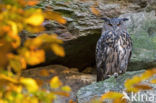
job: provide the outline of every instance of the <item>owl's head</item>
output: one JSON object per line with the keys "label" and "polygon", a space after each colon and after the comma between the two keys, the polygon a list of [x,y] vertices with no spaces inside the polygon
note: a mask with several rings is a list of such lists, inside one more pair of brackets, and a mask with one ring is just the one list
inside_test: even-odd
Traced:
{"label": "owl's head", "polygon": [[124,22],[128,20],[127,18],[110,18],[112,19],[108,18],[102,18],[105,22],[104,27],[104,31],[126,31],[126,25],[125,27]]}

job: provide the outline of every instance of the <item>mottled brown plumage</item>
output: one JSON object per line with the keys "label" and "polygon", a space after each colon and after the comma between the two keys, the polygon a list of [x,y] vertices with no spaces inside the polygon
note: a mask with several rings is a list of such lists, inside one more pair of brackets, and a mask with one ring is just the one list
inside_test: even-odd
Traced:
{"label": "mottled brown plumage", "polygon": [[100,81],[105,79],[112,75],[118,76],[118,74],[121,74],[126,72],[128,63],[130,59],[132,48],[132,42],[130,37],[126,30],[124,23],[124,21],[129,20],[125,18],[119,19],[120,18],[107,19],[109,18],[104,18],[105,22],[104,27],[104,29],[100,38],[97,43],[96,50],[96,57],[97,75],[97,81]]}

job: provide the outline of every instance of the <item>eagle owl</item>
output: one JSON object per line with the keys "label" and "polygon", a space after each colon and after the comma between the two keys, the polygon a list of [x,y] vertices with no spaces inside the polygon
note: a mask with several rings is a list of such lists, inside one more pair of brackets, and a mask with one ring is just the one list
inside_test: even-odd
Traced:
{"label": "eagle owl", "polygon": [[124,24],[124,22],[128,20],[127,18],[102,18],[105,22],[101,36],[97,43],[96,48],[96,58],[97,76],[97,81],[101,81],[106,79],[110,76],[113,75],[118,76],[118,75],[126,72],[128,63],[130,59],[132,50],[132,42],[130,37],[128,33],[127,32],[126,28]]}

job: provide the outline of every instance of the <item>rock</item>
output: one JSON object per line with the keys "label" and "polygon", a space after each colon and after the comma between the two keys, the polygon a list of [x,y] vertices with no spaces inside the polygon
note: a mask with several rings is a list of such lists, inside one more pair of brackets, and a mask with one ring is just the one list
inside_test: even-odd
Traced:
{"label": "rock", "polygon": [[[30,77],[35,79],[40,82],[38,82],[38,83],[43,85],[43,89],[44,88],[48,90],[51,90],[49,85],[48,84],[51,78],[55,76],[58,76],[63,83],[63,85],[67,85],[71,87],[72,91],[71,90],[70,97],[68,98],[62,97],[58,97],[58,99],[53,103],[70,103],[68,102],[71,98],[72,99],[76,101],[76,94],[77,92],[80,88],[85,86],[91,83],[96,81],[96,79],[95,75],[80,73],[77,68],[69,68],[64,66],[58,65],[50,65],[48,66],[40,67],[28,69],[23,71],[22,74],[22,76],[26,77]],[[42,72],[46,70],[49,74],[50,75],[43,75]]]}
{"label": "rock", "polygon": [[[117,78],[112,77],[108,79],[107,79],[104,81],[96,83],[93,83],[85,87],[83,87],[78,91],[77,95],[77,99],[78,103],[91,103],[89,102],[93,99],[96,99],[100,97],[103,94],[109,91],[113,91],[120,92],[122,93],[124,90],[124,82],[125,80],[130,78],[136,75],[138,75],[144,72],[144,70],[139,70],[141,71],[126,72],[125,74],[121,75]],[[145,93],[147,95],[153,94],[154,96],[156,93],[156,85],[151,84],[149,85],[153,87],[153,89],[152,90],[142,91],[141,90],[140,95],[141,93]],[[143,83],[148,84],[149,84],[150,80],[149,82],[148,80]],[[131,94],[129,94],[130,99],[131,98]],[[153,102],[147,102],[150,103],[155,103]],[[132,103],[134,103],[133,101]]]}
{"label": "rock", "polygon": [[[66,54],[66,56],[62,58],[54,55],[51,51],[52,50],[47,50],[46,53],[46,63],[40,64],[42,65],[53,64],[60,64],[65,65],[69,67],[75,67],[79,68],[79,71],[83,71],[86,67],[90,67],[95,66],[95,49],[96,43],[101,34],[101,29],[104,21],[99,18],[104,17],[127,17],[130,19],[127,23],[129,33],[130,33],[133,40],[133,54],[129,66],[128,70],[145,69],[150,68],[156,66],[156,31],[155,26],[156,28],[156,22],[155,18],[156,18],[154,11],[150,12],[142,12],[148,7],[140,7],[140,3],[142,4],[148,0],[136,0],[138,1],[132,0],[128,0],[129,2],[130,3],[125,3],[123,4],[119,2],[112,3],[110,0],[98,0],[97,5],[94,1],[90,0],[86,2],[84,2],[77,0],[66,2],[54,0],[50,0],[46,1],[43,1],[38,7],[45,9],[48,7],[54,8],[52,9],[59,12],[67,19],[67,24],[63,25],[52,21],[49,22],[45,21],[44,25],[47,29],[47,31],[43,31],[49,34],[53,33],[57,33],[59,36],[64,42],[63,46],[64,46]],[[101,15],[97,16],[96,16],[91,12],[90,8],[92,5],[96,5],[94,6],[99,10]],[[152,4],[156,0],[152,0],[149,2],[147,2]],[[149,5],[151,4],[146,4]]]}
{"label": "rock", "polygon": [[[133,51],[131,59],[132,66],[132,68],[130,64],[129,70],[133,70],[131,69],[135,67],[133,66],[136,65],[138,66],[134,68],[137,69],[143,68],[145,69],[147,68],[151,65],[152,66],[156,66],[156,41],[155,43],[156,37],[156,19],[155,12],[153,11],[148,13],[147,12],[131,13],[121,15],[120,17],[125,17],[129,18],[129,21],[127,23],[128,32],[130,33],[133,41]],[[139,67],[139,61],[142,65],[142,66],[140,65]]]}

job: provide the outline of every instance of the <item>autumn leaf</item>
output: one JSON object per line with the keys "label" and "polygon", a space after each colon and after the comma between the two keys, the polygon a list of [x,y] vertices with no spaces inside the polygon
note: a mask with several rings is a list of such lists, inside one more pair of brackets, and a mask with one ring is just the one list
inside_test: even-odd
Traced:
{"label": "autumn leaf", "polygon": [[130,91],[137,92],[140,90],[138,88],[134,88],[134,85],[141,82],[141,78],[139,76],[135,76],[131,79],[127,79],[124,84],[127,92],[132,92]]}
{"label": "autumn leaf", "polygon": [[17,79],[10,77],[0,73],[0,79],[1,81],[4,80],[7,82],[18,83]]}
{"label": "autumn leaf", "polygon": [[39,1],[37,0],[31,0],[27,2],[27,5],[32,6],[33,6],[39,3]]}
{"label": "autumn leaf", "polygon": [[69,93],[65,92],[55,91],[57,92],[52,92],[57,95],[69,97],[70,96]]}
{"label": "autumn leaf", "polygon": [[33,50],[34,49],[39,48],[42,43],[42,40],[39,38],[35,38],[33,39],[29,39],[25,42],[24,46],[29,48]]}
{"label": "autumn leaf", "polygon": [[61,45],[55,44],[53,44],[52,43],[51,48],[56,55],[64,57],[62,56],[66,56],[65,55],[63,47],[59,46]]}
{"label": "autumn leaf", "polygon": [[12,21],[8,21],[8,24],[12,25],[11,26],[11,32],[9,33],[10,37],[15,38],[16,38],[17,35],[18,37],[18,33],[17,24],[16,23]]}
{"label": "autumn leaf", "polygon": [[44,11],[44,14],[45,18],[49,19],[54,20],[62,24],[65,24],[66,23],[66,19],[63,18],[59,13],[52,11]]}
{"label": "autumn leaf", "polygon": [[101,100],[110,99],[115,99],[122,98],[124,95],[122,93],[116,92],[110,92],[112,91],[108,92],[104,94],[101,96]]}
{"label": "autumn leaf", "polygon": [[72,89],[68,86],[64,86],[60,89],[66,92],[70,92],[71,90]]}
{"label": "autumn leaf", "polygon": [[45,61],[45,54],[43,50],[36,50],[34,51],[25,51],[24,55],[26,59],[26,62],[31,65],[35,65],[41,63]]}
{"label": "autumn leaf", "polygon": [[55,88],[53,89],[58,88],[62,85],[62,83],[56,75],[55,77],[54,77],[50,80],[50,84],[51,88]]}
{"label": "autumn leaf", "polygon": [[150,81],[151,82],[149,83],[156,84],[156,79],[154,79]]}
{"label": "autumn leaf", "polygon": [[43,69],[41,70],[39,71],[41,72],[39,72],[41,76],[49,76],[51,74],[47,71],[49,70]]}
{"label": "autumn leaf", "polygon": [[35,79],[35,80],[39,86],[42,86],[43,84],[43,80],[39,79]]}
{"label": "autumn leaf", "polygon": [[129,79],[126,80],[124,84],[127,91],[128,92],[138,92],[139,90],[146,89],[151,89],[152,87],[145,85],[137,85],[140,83],[145,80],[149,79],[151,77],[155,74],[156,74],[156,69],[150,69],[152,70],[148,70],[143,73],[139,76],[134,76],[133,78]]}
{"label": "autumn leaf", "polygon": [[26,62],[24,58],[10,53],[10,54],[7,55],[9,59],[9,63],[11,67],[16,71],[14,72],[21,72],[21,69],[25,69],[26,67]]}
{"label": "autumn leaf", "polygon": [[92,13],[98,16],[99,14],[100,16],[100,11],[93,6],[90,7]]}
{"label": "autumn leaf", "polygon": [[144,84],[136,84],[135,83],[134,88],[136,88],[140,90],[148,90],[152,89],[152,87],[148,85]]}
{"label": "autumn leaf", "polygon": [[33,92],[37,91],[39,87],[38,86],[35,80],[31,78],[25,78],[21,77],[20,79],[20,83],[21,83],[26,87],[29,92]]}
{"label": "autumn leaf", "polygon": [[44,20],[44,17],[41,10],[38,10],[28,18],[25,20],[25,22],[34,26],[38,26],[41,25]]}

